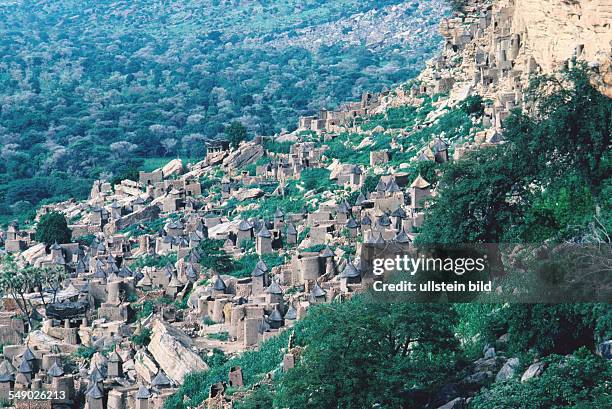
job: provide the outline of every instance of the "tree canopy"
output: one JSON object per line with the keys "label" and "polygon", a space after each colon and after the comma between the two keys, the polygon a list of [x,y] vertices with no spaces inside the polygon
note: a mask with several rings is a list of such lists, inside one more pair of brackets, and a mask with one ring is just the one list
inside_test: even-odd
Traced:
{"label": "tree canopy", "polygon": [[65,216],[63,214],[56,212],[52,212],[42,216],[39,221],[36,230],[36,235],[35,237],[37,241],[50,245],[56,243],[61,244],[70,242],[72,233],[68,226]]}
{"label": "tree canopy", "polygon": [[591,222],[612,228],[611,209],[608,194],[612,185],[610,162],[610,136],[612,132],[612,101],[592,87],[585,67],[580,66],[564,72],[561,77],[545,76],[535,78],[527,94],[531,109],[525,113],[516,111],[506,120],[503,135],[505,143],[494,147],[476,150],[461,160],[444,165],[437,189],[438,194],[429,207],[419,240],[424,243],[462,243],[516,241],[540,242],[549,238],[568,238],[583,235]]}

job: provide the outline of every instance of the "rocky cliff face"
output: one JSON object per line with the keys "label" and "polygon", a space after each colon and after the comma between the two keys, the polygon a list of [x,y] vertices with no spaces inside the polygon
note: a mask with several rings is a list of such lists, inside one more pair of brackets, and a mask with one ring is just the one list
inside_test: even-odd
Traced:
{"label": "rocky cliff face", "polygon": [[505,0],[489,1],[473,0],[466,5],[465,11],[441,22],[440,31],[446,42],[440,55],[429,61],[427,66],[411,89],[400,87],[395,94],[384,100],[379,110],[383,111],[389,106],[396,106],[414,102],[414,98],[421,94],[450,93],[452,101],[460,100],[471,94],[477,93],[493,101],[488,113],[491,127],[501,127],[501,122],[510,109],[522,105],[524,89],[531,75],[539,73],[551,74],[570,64],[573,57],[586,62],[592,70],[594,84],[607,96],[612,97],[612,67],[611,63],[612,31],[612,0]]}
{"label": "rocky cliff face", "polygon": [[612,41],[612,0],[515,0],[499,2],[506,3],[508,8],[512,9],[512,17],[511,32],[520,35],[523,43],[522,50],[524,55],[532,56],[543,71],[548,73],[559,69],[573,56],[586,61],[594,68],[598,68],[602,90],[612,98],[612,71],[610,71],[610,64]]}

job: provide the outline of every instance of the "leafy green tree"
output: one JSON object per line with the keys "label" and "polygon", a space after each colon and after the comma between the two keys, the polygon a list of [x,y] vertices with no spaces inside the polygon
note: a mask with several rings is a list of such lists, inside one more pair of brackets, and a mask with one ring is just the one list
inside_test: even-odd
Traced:
{"label": "leafy green tree", "polygon": [[488,243],[499,242],[504,236],[505,231],[521,213],[525,188],[522,177],[524,169],[519,163],[508,160],[507,146],[476,150],[467,158],[447,166],[438,184],[438,196],[432,201],[418,242],[438,244],[475,243]]}
{"label": "leafy green tree", "polygon": [[610,166],[610,138],[612,127],[612,100],[602,95],[591,85],[587,71],[582,65],[562,73],[562,77],[544,76],[535,78],[527,94],[531,104],[529,115],[515,111],[506,122],[503,136],[507,143],[500,146],[475,151],[459,161],[447,165],[438,185],[438,194],[429,207],[419,240],[423,243],[463,243],[538,240],[559,236],[560,230],[573,223],[584,223],[595,215],[595,204],[600,201],[599,194],[609,184]]}
{"label": "leafy green tree", "polygon": [[507,333],[509,337],[507,349],[515,354],[532,349],[541,354],[557,353],[562,354],[570,353],[580,347],[593,348],[595,344],[610,335],[610,329],[604,329],[612,319],[612,309],[604,304],[559,304],[555,305],[539,304],[513,304],[500,307],[496,313],[482,317],[482,321],[486,323],[483,332],[489,341],[493,341],[502,334]]}
{"label": "leafy green tree", "polygon": [[221,274],[227,274],[235,270],[235,264],[231,256],[226,251],[222,249],[223,244],[222,240],[205,239],[200,242],[198,249],[201,258],[200,261],[201,265],[212,270],[213,272]]}
{"label": "leafy green tree", "polygon": [[46,293],[49,292],[52,294],[51,302],[54,303],[57,301],[57,293],[62,287],[62,285],[68,276],[66,270],[61,266],[48,266],[44,267],[26,266],[24,269],[24,274],[31,278],[33,287],[38,291],[43,305],[47,305]]}
{"label": "leafy green tree", "polygon": [[245,126],[241,123],[237,121],[233,121],[225,130],[225,134],[231,146],[236,147],[242,142],[247,139],[247,130]]}
{"label": "leafy green tree", "polygon": [[42,216],[38,223],[35,237],[37,241],[50,245],[56,242],[61,244],[70,242],[72,233],[63,214],[56,212],[52,212]]}
{"label": "leafy green tree", "polygon": [[15,303],[19,309],[23,318],[28,322],[31,328],[31,314],[33,310],[33,306],[29,300],[25,298],[25,294],[27,294],[34,285],[31,275],[25,273],[23,269],[20,269],[14,259],[11,256],[7,255],[0,258],[0,285],[3,295],[10,297]]}
{"label": "leafy green tree", "polygon": [[354,408],[366,408],[378,403],[386,407],[419,407],[424,404],[416,395],[427,396],[433,392],[454,368],[454,354],[456,343],[452,329],[456,316],[449,305],[415,304],[370,304],[356,297],[350,301],[319,306],[310,311],[308,316],[300,322],[295,331],[295,343],[304,348],[296,369],[288,371],[279,382],[274,407],[325,408],[331,407]]}
{"label": "leafy green tree", "polygon": [[482,97],[477,94],[476,95],[472,95],[468,97],[460,104],[460,108],[468,115],[474,115],[478,117],[482,116],[484,112],[484,108],[483,101]]}

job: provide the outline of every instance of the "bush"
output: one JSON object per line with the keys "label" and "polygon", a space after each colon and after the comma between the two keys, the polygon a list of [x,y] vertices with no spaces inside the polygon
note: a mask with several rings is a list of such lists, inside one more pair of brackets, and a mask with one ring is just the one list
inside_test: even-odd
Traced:
{"label": "bush", "polygon": [[151,339],[151,334],[152,332],[150,328],[142,328],[140,334],[136,334],[134,335],[130,338],[131,340],[135,345],[146,346],[150,343]]}
{"label": "bush", "polygon": [[146,255],[141,257],[136,260],[131,264],[131,268],[136,269],[146,267],[153,267],[160,268],[164,267],[169,264],[173,265],[177,260],[177,254],[172,253],[167,255]]}
{"label": "bush", "polygon": [[515,354],[532,349],[541,354],[557,353],[564,354],[570,353],[576,349],[583,346],[593,349],[596,342],[610,333],[600,332],[612,318],[612,309],[606,308],[604,304],[559,304],[555,305],[541,304],[512,304],[501,307],[497,307],[494,312],[481,317],[481,332],[486,340],[493,341],[502,334],[509,333],[509,339],[507,347],[509,352]]}
{"label": "bush", "polygon": [[[283,349],[287,344],[289,336],[288,330],[260,344],[258,351],[248,351],[237,357],[229,360],[218,366],[211,366],[208,371],[187,374],[183,384],[175,394],[165,401],[164,409],[185,409],[189,407],[195,407],[208,398],[210,386],[219,381],[228,381],[230,367],[239,366],[243,369],[243,380],[245,388],[249,388],[264,377],[267,373],[279,366],[283,356]],[[188,396],[189,400],[183,401],[183,396]]]}
{"label": "bush", "polygon": [[465,112],[466,114],[470,115],[474,115],[478,117],[482,116],[484,112],[484,108],[483,101],[482,97],[477,94],[476,95],[472,95],[466,98],[460,105],[461,110]]}
{"label": "bush", "polygon": [[229,336],[228,332],[225,331],[223,332],[208,334],[207,336],[209,339],[223,341],[227,341],[229,338]]}
{"label": "bush", "polygon": [[91,359],[96,352],[96,348],[89,346],[80,345],[77,350],[77,351],[74,352],[74,356],[78,358],[89,359]]}
{"label": "bush", "polygon": [[495,383],[488,391],[481,392],[469,405],[469,409],[490,409],[505,408],[528,409],[543,409],[568,407],[584,409],[591,408],[603,409],[609,407],[609,399],[612,392],[612,385],[609,381],[612,376],[612,367],[603,359],[583,348],[568,356],[552,355],[542,360],[547,367],[541,376],[522,383],[520,377],[515,377],[508,381]]}
{"label": "bush", "polygon": [[53,212],[42,216],[37,226],[36,233],[36,240],[43,243],[50,245],[56,242],[61,244],[70,242],[72,233],[68,226],[65,216],[61,213]]}

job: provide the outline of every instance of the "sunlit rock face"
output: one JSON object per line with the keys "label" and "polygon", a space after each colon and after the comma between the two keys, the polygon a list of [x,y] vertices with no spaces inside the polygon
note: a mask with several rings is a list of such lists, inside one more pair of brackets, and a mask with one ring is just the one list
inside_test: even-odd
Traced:
{"label": "sunlit rock face", "polygon": [[565,61],[575,56],[586,61],[592,66],[599,65],[599,72],[602,77],[602,89],[608,96],[612,96],[612,74],[610,70],[612,31],[611,25],[612,19],[612,2],[608,0],[581,0],[577,1],[565,0],[517,0],[498,2],[498,7],[504,6],[513,7],[511,32],[522,34],[522,39],[526,53],[531,54],[544,72],[552,72],[562,67]]}

